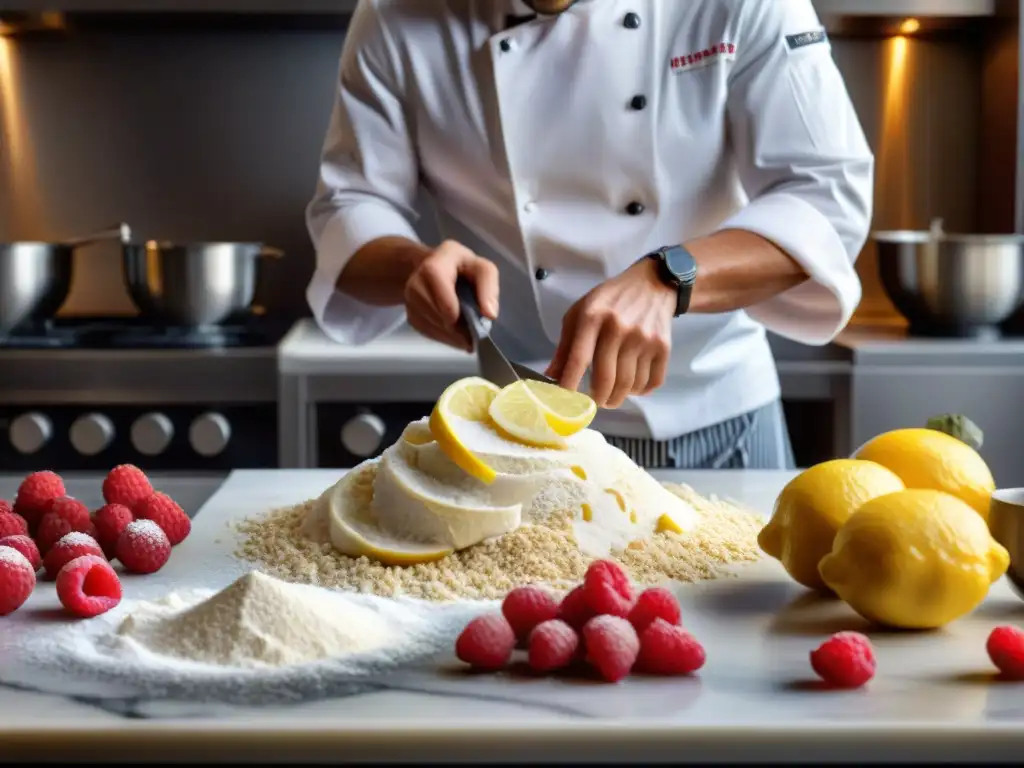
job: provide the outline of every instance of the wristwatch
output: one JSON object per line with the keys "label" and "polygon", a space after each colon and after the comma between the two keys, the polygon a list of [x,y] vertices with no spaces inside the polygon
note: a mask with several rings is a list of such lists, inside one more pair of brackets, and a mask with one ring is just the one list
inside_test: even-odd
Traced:
{"label": "wristwatch", "polygon": [[686,313],[690,304],[693,288],[697,275],[697,264],[691,253],[682,246],[666,246],[647,254],[644,258],[650,258],[655,261],[660,279],[667,285],[676,289],[677,297],[675,316],[680,316]]}

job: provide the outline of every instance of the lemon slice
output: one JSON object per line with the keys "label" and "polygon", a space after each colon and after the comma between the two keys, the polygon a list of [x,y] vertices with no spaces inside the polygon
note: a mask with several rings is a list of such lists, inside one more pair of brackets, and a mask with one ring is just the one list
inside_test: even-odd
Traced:
{"label": "lemon slice", "polygon": [[435,405],[429,420],[429,429],[442,452],[463,471],[487,484],[493,483],[497,473],[465,446],[458,436],[457,427],[459,420],[483,422],[488,420],[488,408],[501,390],[495,384],[478,377],[467,377],[454,382],[442,394]]}
{"label": "lemon slice", "polygon": [[570,436],[588,427],[595,417],[597,409],[595,401],[586,394],[567,389],[557,385],[538,381],[524,381],[521,382],[540,403],[544,410],[544,416],[549,426],[559,435]]}
{"label": "lemon slice", "polygon": [[548,421],[548,410],[534,394],[524,381],[518,381],[502,389],[490,404],[489,411],[490,418],[499,429],[510,437],[527,445],[544,448],[566,448],[567,444],[564,436],[555,430]]}
{"label": "lemon slice", "polygon": [[373,514],[371,506],[359,487],[366,484],[366,473],[376,469],[375,465],[367,464],[348,473],[321,498],[325,505],[331,542],[338,551],[351,557],[366,557],[387,565],[408,566],[440,560],[453,552],[452,548],[442,544],[418,541],[400,538],[381,530]]}

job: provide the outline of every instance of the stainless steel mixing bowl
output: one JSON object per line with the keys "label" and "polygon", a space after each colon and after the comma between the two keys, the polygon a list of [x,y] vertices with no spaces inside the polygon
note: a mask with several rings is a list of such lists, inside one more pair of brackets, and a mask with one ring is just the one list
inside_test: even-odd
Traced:
{"label": "stainless steel mixing bowl", "polygon": [[1024,235],[965,235],[938,233],[934,231],[891,231],[873,233],[872,238],[877,243],[879,269],[882,285],[896,308],[908,321],[910,333],[915,335],[968,337],[999,335],[999,326],[1024,304]]}
{"label": "stainless steel mixing bowl", "polygon": [[219,324],[234,315],[248,311],[255,295],[259,268],[263,258],[283,256],[282,251],[257,243],[180,243],[150,241],[145,243],[123,245],[124,279],[130,296],[140,312],[150,320],[162,324],[186,327],[197,327]]}

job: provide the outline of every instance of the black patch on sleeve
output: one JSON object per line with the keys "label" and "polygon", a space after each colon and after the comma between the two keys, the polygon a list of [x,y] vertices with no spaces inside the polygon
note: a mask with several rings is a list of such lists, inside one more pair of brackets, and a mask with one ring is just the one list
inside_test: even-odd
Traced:
{"label": "black patch on sleeve", "polygon": [[824,29],[820,29],[797,34],[787,35],[785,39],[789,48],[793,50],[817,44],[828,42],[828,35]]}

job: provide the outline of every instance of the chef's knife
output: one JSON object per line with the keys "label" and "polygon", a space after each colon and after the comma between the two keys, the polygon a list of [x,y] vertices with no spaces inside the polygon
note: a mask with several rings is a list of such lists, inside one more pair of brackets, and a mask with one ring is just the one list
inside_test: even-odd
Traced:
{"label": "chef's knife", "polygon": [[462,316],[470,335],[478,360],[481,376],[500,387],[504,387],[521,379],[540,381],[553,384],[558,384],[554,380],[525,366],[509,361],[490,337],[491,321],[482,314],[477,299],[475,287],[466,277],[458,277],[456,285],[456,291],[460,305]]}

